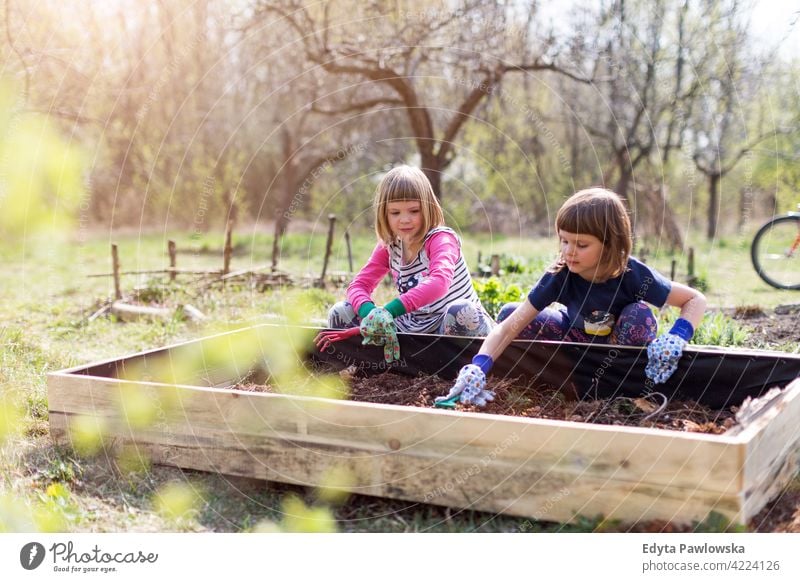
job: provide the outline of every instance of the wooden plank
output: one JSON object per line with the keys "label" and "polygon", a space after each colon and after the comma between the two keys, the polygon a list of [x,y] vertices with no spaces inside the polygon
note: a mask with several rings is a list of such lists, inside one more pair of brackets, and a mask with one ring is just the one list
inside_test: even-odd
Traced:
{"label": "wooden plank", "polygon": [[[451,455],[446,458],[413,455],[406,450],[365,451],[361,448],[284,439],[249,440],[232,447],[229,440],[196,435],[197,441],[174,444],[156,442],[161,435],[154,430],[136,437],[118,435],[109,446],[109,455],[126,445],[134,444],[155,463],[313,487],[324,485],[326,476],[332,468],[345,469],[352,480],[348,491],[355,493],[547,520],[570,522],[581,516],[594,518],[599,515],[628,522],[656,519],[677,522],[702,521],[712,509],[737,522],[740,514],[737,496],[668,485],[663,486],[604,478],[584,473],[568,473],[531,463],[510,463]],[[66,415],[56,413],[51,416],[54,434],[66,445],[69,441]]]}
{"label": "wooden plank", "polygon": [[112,303],[110,311],[122,321],[136,321],[141,319],[160,320],[167,320],[173,317],[175,310],[168,308],[129,304],[122,301],[116,301]]}
{"label": "wooden plank", "polygon": [[772,402],[763,413],[741,432],[739,436],[746,445],[743,454],[742,492],[745,518],[749,519],[758,513],[762,507],[781,492],[800,472],[800,378],[785,388],[782,394]]}
{"label": "wooden plank", "polygon": [[[538,466],[541,471],[553,471],[635,483],[683,487],[729,494],[738,492],[741,455],[738,442],[721,437],[628,427],[616,427],[439,410],[222,390],[182,387],[175,389],[181,417],[171,419],[166,431],[178,439],[183,435],[211,435],[229,444],[266,438],[287,439],[324,445],[390,452],[400,450],[414,455],[438,460],[456,458]],[[119,421],[122,381],[93,379],[84,377],[51,377],[48,391],[51,411],[72,414],[96,414]],[[140,387],[156,401],[165,386],[141,383]]]}

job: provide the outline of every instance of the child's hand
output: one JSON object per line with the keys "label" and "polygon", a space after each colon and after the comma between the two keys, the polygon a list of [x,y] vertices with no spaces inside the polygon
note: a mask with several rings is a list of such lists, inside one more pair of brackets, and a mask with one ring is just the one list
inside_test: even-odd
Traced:
{"label": "child's hand", "polygon": [[648,347],[648,363],[645,371],[648,378],[657,384],[666,382],[676,370],[684,348],[692,336],[694,331],[690,323],[680,317],[671,330],[655,339]]}
{"label": "child's hand", "polygon": [[376,307],[361,321],[360,330],[363,340],[363,345],[383,345],[385,362],[390,363],[400,359],[400,352],[394,320],[391,314],[384,308]]}
{"label": "child's hand", "polygon": [[436,402],[447,400],[455,396],[460,394],[460,402],[466,404],[473,404],[480,407],[485,406],[486,403],[494,400],[494,393],[486,389],[486,375],[480,367],[474,364],[468,364],[461,369],[455,384],[445,397],[440,397],[435,399]]}

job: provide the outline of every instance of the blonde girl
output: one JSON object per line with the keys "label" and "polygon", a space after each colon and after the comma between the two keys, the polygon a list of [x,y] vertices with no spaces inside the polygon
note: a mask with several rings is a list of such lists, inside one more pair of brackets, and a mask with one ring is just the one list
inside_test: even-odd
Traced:
{"label": "blonde girl", "polygon": [[[472,336],[486,336],[495,324],[482,306],[473,287],[469,270],[462,254],[460,239],[453,230],[445,226],[443,212],[428,179],[420,169],[404,165],[390,170],[379,183],[374,200],[375,230],[378,241],[366,265],[361,269],[347,289],[347,300],[335,304],[329,312],[328,325],[332,328],[345,328],[360,325],[365,339],[376,332],[372,322],[379,319],[383,327],[389,326],[403,332]],[[389,271],[394,281],[398,296],[381,308],[375,305],[371,294]]]}

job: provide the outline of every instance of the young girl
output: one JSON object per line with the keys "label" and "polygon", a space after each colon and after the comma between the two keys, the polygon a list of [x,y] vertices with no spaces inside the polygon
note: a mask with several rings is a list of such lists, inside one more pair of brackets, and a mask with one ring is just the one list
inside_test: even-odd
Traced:
{"label": "young girl", "polygon": [[[460,249],[460,240],[453,230],[444,226],[443,212],[427,178],[420,169],[408,166],[399,166],[387,173],[378,186],[374,200],[375,226],[378,241],[370,258],[347,289],[347,300],[335,304],[329,312],[328,325],[332,328],[346,328],[360,325],[366,343],[383,343],[369,341],[372,336],[385,333],[386,326],[405,332],[474,336],[486,336],[495,323],[483,308],[473,287],[470,274]],[[381,308],[375,305],[371,295],[387,272],[391,272],[399,295]]]}
{"label": "young girl", "polygon": [[[623,203],[615,193],[605,189],[593,188],[578,192],[569,198],[558,212],[555,225],[560,244],[560,256],[531,290],[525,302],[504,306],[498,317],[498,325],[485,340],[473,363],[463,368],[447,399],[461,393],[461,402],[483,405],[493,394],[485,389],[485,377],[496,359],[514,338],[613,343],[621,345],[649,345],[646,375],[656,383],[664,383],[675,370],[683,349],[701,320],[706,306],[705,297],[697,290],[669,280],[631,256],[632,236],[630,222]],[[681,315],[669,332],[656,339],[657,320],[645,302],[660,307],[666,304],[681,308]]]}

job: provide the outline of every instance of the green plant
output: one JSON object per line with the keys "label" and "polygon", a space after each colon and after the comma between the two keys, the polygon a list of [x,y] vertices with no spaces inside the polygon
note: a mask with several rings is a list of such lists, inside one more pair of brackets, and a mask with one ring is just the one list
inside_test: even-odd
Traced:
{"label": "green plant", "polygon": [[702,276],[697,276],[691,279],[690,283],[689,281],[690,286],[704,293],[708,291],[709,287],[708,280],[706,276],[700,275]]}
{"label": "green plant", "polygon": [[501,280],[495,277],[491,277],[487,281],[481,282],[473,279],[473,285],[481,302],[491,317],[496,318],[503,305],[507,303],[520,301],[522,294],[521,288],[515,284],[504,285]]}
{"label": "green plant", "polygon": [[307,302],[315,312],[325,312],[337,300],[336,296],[327,290],[315,288],[311,288],[303,291],[300,295],[300,299]]}
{"label": "green plant", "polygon": [[696,533],[739,533],[746,532],[746,528],[744,525],[734,524],[727,518],[723,515],[715,511],[711,511],[704,520],[693,524],[693,531]]}
{"label": "green plant", "polygon": [[[719,346],[721,347],[744,346],[749,336],[749,328],[721,312],[705,313],[702,320],[690,342],[694,344]],[[679,315],[675,309],[661,315],[661,329],[669,329]]]}
{"label": "green plant", "polygon": [[75,459],[58,457],[50,460],[49,464],[40,475],[49,482],[57,482],[70,483],[79,480],[83,472],[81,465]]}
{"label": "green plant", "polygon": [[509,273],[517,273],[521,274],[526,272],[526,262],[524,258],[519,256],[513,256],[501,255],[500,266],[502,272]]}
{"label": "green plant", "polygon": [[[523,274],[531,271],[530,261],[521,255],[499,254],[499,275],[516,274]],[[478,272],[484,276],[490,275],[492,268],[491,261],[491,257],[487,257],[486,260],[477,265]]]}

